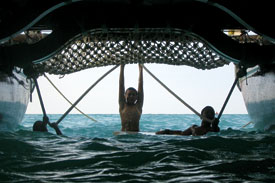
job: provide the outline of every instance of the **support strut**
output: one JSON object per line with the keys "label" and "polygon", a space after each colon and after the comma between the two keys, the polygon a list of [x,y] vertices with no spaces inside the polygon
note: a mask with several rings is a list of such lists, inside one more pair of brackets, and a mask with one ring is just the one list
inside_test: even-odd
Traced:
{"label": "support strut", "polygon": [[239,71],[237,72],[236,77],[230,90],[223,105],[217,118],[219,120],[222,115],[225,108],[232,94],[234,89],[238,82],[239,78],[240,78],[246,75],[247,74],[246,69],[245,67],[241,67]]}
{"label": "support strut", "polygon": [[46,112],[42,98],[38,83],[36,78],[34,78],[34,82],[37,90],[37,92],[39,99],[41,107],[43,114],[43,121],[36,121],[33,126],[33,131],[48,132],[47,125],[48,123],[50,127],[54,128],[57,134],[58,135],[62,135],[62,133],[58,127],[58,124],[54,123],[50,123],[49,120],[48,116],[47,116]]}
{"label": "support strut", "polygon": [[33,126],[33,131],[48,132],[47,125],[49,122],[49,118],[47,116],[46,112],[42,98],[38,83],[36,78],[33,78],[34,82],[37,92],[39,98],[40,104],[43,114],[43,121],[39,121],[39,120],[34,123]]}
{"label": "support strut", "polygon": [[87,95],[92,88],[93,88],[105,77],[118,67],[120,65],[116,65],[102,76],[92,85],[81,95],[69,109],[60,117],[56,123],[58,125],[69,113],[86,95],[86,93]]}
{"label": "support strut", "polygon": [[149,75],[150,75],[160,84],[170,93],[175,97],[181,102],[188,108],[202,119],[211,123],[214,121],[212,120],[211,120],[205,117],[198,112],[183,100],[170,89],[163,83],[154,75],[143,65],[142,66]]}

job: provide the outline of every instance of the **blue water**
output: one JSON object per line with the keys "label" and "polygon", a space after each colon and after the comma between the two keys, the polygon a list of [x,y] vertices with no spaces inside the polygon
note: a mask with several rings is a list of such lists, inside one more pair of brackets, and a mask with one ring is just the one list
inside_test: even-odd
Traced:
{"label": "blue water", "polygon": [[[22,123],[14,132],[0,132],[0,182],[72,182],[182,182],[275,182],[275,133],[269,132],[261,132],[254,129],[252,125],[242,128],[250,120],[248,115],[223,115],[220,122],[221,132],[208,134],[200,137],[186,136],[153,135],[157,131],[165,128],[178,130],[184,129],[193,124],[200,124],[200,119],[194,115],[169,115],[143,114],[140,123],[140,129],[142,133],[114,135],[113,131],[120,131],[120,118],[118,114],[98,115],[90,115],[99,122],[94,122],[84,116],[72,114],[66,117],[60,124],[60,128],[64,135],[58,137],[49,126],[49,133],[32,132],[32,126],[34,121],[42,119],[42,115],[31,115],[27,114]],[[56,121],[61,115],[49,115],[51,121]]]}

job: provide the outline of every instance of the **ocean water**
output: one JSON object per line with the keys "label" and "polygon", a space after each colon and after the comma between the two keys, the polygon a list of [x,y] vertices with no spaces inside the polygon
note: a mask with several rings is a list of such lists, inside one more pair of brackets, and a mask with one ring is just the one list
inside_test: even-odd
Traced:
{"label": "ocean water", "polygon": [[[104,114],[90,115],[99,122],[94,122],[84,116],[77,114],[68,115],[60,124],[60,128],[64,135],[58,137],[49,126],[49,133],[32,132],[32,126],[34,121],[42,119],[42,115],[35,115],[27,114],[21,124],[15,131],[6,132],[0,132],[0,182],[21,182],[43,182],[47,183],[62,182],[177,182],[275,182],[275,132],[263,132],[255,130],[252,125],[242,128],[250,120],[248,115],[232,115],[226,114],[222,116],[220,123],[221,133],[210,133],[204,136],[184,136],[154,135],[155,132],[161,129],[169,129],[180,130],[201,122],[196,115],[152,114],[143,114],[140,123],[141,133],[133,134],[122,133],[117,136],[113,133],[120,130],[120,118],[118,114]],[[49,115],[51,122],[55,121],[62,115]]]}

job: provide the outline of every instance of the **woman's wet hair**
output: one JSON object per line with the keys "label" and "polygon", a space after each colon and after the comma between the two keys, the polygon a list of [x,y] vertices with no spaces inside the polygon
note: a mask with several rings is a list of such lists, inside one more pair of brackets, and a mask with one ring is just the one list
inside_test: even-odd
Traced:
{"label": "woman's wet hair", "polygon": [[[215,112],[213,108],[214,107],[208,106],[207,106],[203,108],[201,112],[201,115],[203,115],[207,118],[211,120],[215,118]],[[205,112],[205,116],[204,114]]]}

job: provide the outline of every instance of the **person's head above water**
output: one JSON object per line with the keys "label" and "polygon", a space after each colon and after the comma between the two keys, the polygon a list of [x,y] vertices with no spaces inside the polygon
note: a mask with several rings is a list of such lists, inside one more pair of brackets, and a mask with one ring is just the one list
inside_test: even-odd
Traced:
{"label": "person's head above water", "polygon": [[201,114],[202,115],[211,120],[214,119],[215,115],[215,113],[214,108],[210,106],[207,106],[202,109]]}
{"label": "person's head above water", "polygon": [[[214,108],[210,106],[207,106],[203,108],[201,112],[201,115],[211,120],[213,120],[215,117],[215,113]],[[201,125],[204,126],[209,126],[210,128],[211,123],[203,120],[202,121]]]}
{"label": "person's head above water", "polygon": [[136,102],[138,98],[138,93],[136,89],[132,87],[130,87],[126,90],[125,95],[125,97],[126,103],[130,105],[134,105]]}
{"label": "person's head above water", "polygon": [[39,120],[37,121],[33,124],[33,131],[46,132],[48,132],[47,125],[48,124],[42,121]]}

